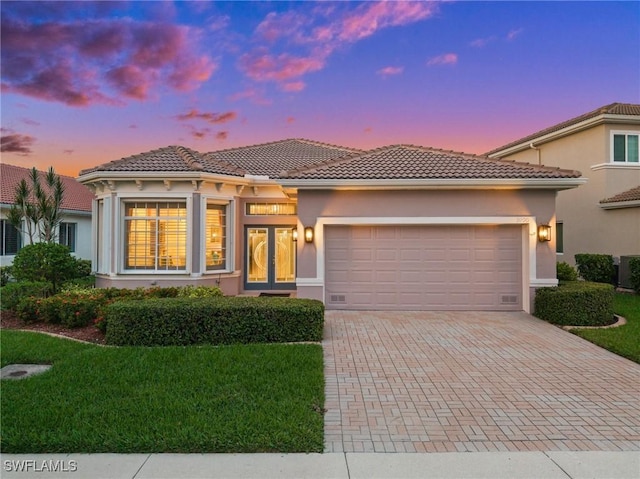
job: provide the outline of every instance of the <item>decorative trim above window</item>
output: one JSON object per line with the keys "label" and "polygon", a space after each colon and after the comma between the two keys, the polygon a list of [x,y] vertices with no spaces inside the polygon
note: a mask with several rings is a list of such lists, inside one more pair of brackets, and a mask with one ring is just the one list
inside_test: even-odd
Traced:
{"label": "decorative trim above window", "polygon": [[297,213],[297,203],[246,203],[246,216],[295,216]]}
{"label": "decorative trim above window", "polygon": [[639,146],[640,132],[636,131],[611,131],[610,148],[610,162],[618,164],[624,164],[628,163],[635,164],[639,164],[640,160],[639,153]]}

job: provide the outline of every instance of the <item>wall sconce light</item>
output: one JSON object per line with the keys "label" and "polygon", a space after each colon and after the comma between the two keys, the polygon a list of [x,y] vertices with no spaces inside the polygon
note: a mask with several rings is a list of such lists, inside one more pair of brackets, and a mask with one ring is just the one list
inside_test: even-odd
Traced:
{"label": "wall sconce light", "polygon": [[292,231],[292,240],[295,242],[297,242],[298,238],[298,233],[297,228],[294,228]]}
{"label": "wall sconce light", "polygon": [[539,225],[537,230],[538,234],[538,240],[541,242],[546,242],[551,241],[551,226],[549,225]]}
{"label": "wall sconce light", "polygon": [[312,243],[313,241],[314,235],[314,231],[312,227],[305,227],[304,232],[305,242],[308,243]]}

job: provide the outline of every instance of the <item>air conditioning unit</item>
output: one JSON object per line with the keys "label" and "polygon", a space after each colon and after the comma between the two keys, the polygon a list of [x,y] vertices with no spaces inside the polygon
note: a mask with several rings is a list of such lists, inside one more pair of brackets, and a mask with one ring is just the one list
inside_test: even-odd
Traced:
{"label": "air conditioning unit", "polygon": [[639,258],[640,255],[634,255],[630,256],[620,256],[619,279],[618,283],[621,288],[629,289],[633,289],[631,282],[631,277],[630,262],[631,258]]}

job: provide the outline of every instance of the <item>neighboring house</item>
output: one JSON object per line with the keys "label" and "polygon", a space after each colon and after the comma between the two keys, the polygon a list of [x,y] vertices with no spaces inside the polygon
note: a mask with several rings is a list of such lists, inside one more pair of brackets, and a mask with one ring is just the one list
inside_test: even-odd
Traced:
{"label": "neighboring house", "polygon": [[510,143],[486,154],[490,157],[583,171],[588,183],[579,188],[560,192],[557,199],[557,213],[554,239],[559,260],[574,264],[575,253],[592,253],[609,254],[617,257],[629,255],[640,255],[640,166],[639,155],[640,121],[640,104],[613,103]]}
{"label": "neighboring house", "polygon": [[180,146],[172,146],[129,157],[82,171],[78,180],[95,191],[94,217],[94,265],[99,286],[128,287],[189,284],[219,285],[226,294],[297,291],[297,297],[322,299],[328,309],[475,310],[531,310],[532,293],[537,287],[556,285],[554,244],[538,240],[539,227],[554,222],[556,191],[577,187],[584,181],[578,171],[523,164],[409,145],[392,146],[367,152],[300,139],[293,139],[202,154]]}
{"label": "neighboring house", "polygon": [[[62,206],[63,218],[57,232],[57,241],[69,247],[74,256],[83,259],[91,259],[91,211],[94,195],[90,190],[71,177],[59,175],[65,187],[64,200]],[[7,164],[0,164],[0,265],[8,265],[12,263],[15,255],[22,246],[29,244],[30,240],[27,234],[22,234],[8,222],[6,218],[9,210],[14,203],[16,188],[24,178],[30,185],[30,169]],[[40,172],[43,186],[45,172]]]}

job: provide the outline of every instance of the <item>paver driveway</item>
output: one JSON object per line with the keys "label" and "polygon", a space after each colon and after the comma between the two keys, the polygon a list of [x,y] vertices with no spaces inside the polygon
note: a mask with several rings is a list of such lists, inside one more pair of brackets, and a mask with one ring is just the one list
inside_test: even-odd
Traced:
{"label": "paver driveway", "polygon": [[613,450],[640,450],[640,365],[613,354],[558,328],[524,313],[448,312],[367,312],[327,311],[324,344],[326,386],[325,447],[327,452],[370,452]]}

